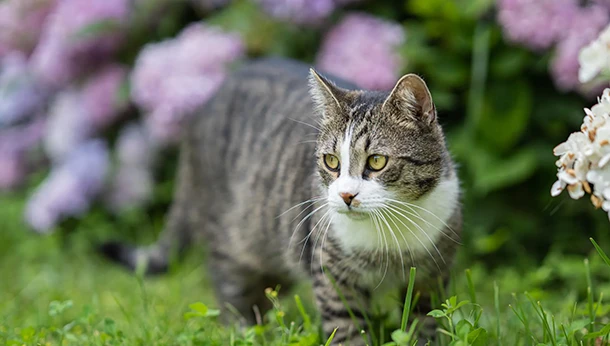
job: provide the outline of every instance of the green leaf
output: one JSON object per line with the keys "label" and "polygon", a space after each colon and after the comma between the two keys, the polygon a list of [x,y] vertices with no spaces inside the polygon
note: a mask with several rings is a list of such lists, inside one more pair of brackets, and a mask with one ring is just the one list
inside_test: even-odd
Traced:
{"label": "green leaf", "polygon": [[610,323],[608,324],[607,324],[600,330],[596,332],[587,334],[583,337],[586,339],[590,339],[600,337],[604,337],[610,334]]}
{"label": "green leaf", "polygon": [[472,346],[485,346],[487,345],[488,335],[486,330],[482,328],[478,328],[470,332],[467,339],[469,344]]}
{"label": "green leaf", "polygon": [[487,151],[480,148],[472,150],[468,158],[470,161],[470,167],[472,170],[474,183],[473,190],[478,193],[483,195],[492,191],[504,188],[514,184],[519,183],[526,179],[534,173],[537,167],[537,156],[535,148],[530,147],[519,151],[511,156],[504,158],[495,156]]}
{"label": "green leaf", "polygon": [[205,316],[208,312],[208,307],[204,304],[200,302],[195,302],[197,303],[190,304],[189,307],[190,309],[199,313],[200,315]]}
{"label": "green leaf", "polygon": [[440,310],[436,309],[431,311],[426,315],[436,318],[446,317],[444,316],[446,316],[445,312],[444,312]]}
{"label": "green leaf", "polygon": [[496,83],[489,85],[485,93],[482,110],[477,126],[477,133],[484,142],[487,148],[491,147],[500,152],[505,152],[514,147],[523,134],[527,127],[532,111],[533,98],[531,89],[528,83],[522,80],[500,83]]}
{"label": "green leaf", "polygon": [[468,320],[462,320],[457,323],[457,324],[455,328],[457,336],[461,339],[467,339],[470,332],[473,326],[472,325]]}

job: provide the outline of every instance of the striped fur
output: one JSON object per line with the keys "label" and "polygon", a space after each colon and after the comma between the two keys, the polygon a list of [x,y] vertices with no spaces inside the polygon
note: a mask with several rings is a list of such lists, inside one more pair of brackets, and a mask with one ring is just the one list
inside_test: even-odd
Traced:
{"label": "striped fur", "polygon": [[[285,292],[294,281],[310,277],[326,334],[339,327],[334,344],[364,345],[366,339],[359,336],[373,295],[390,290],[399,291],[407,286],[406,273],[411,265],[418,268],[417,287],[422,295],[422,313],[427,313],[429,292],[437,286],[438,278],[446,279],[461,231],[458,181],[428,89],[418,76],[405,76],[391,93],[363,91],[339,87],[313,72],[308,75],[307,68],[295,62],[273,59],[250,63],[230,76],[217,94],[187,128],[182,147],[174,202],[170,211],[166,229],[158,243],[147,248],[134,248],[120,244],[108,244],[104,249],[107,254],[133,268],[145,263],[151,272],[165,269],[171,249],[179,250],[192,243],[205,244],[209,247],[209,265],[219,302],[234,306],[250,324],[255,321],[253,306],[263,309],[269,307],[263,290],[281,283]],[[386,167],[378,172],[367,169],[367,157],[374,154],[386,155],[388,159]],[[339,172],[329,171],[322,160],[325,154],[334,154],[343,162]],[[333,285],[333,279],[359,323],[354,324]],[[357,195],[349,207],[338,195],[347,192]]]}

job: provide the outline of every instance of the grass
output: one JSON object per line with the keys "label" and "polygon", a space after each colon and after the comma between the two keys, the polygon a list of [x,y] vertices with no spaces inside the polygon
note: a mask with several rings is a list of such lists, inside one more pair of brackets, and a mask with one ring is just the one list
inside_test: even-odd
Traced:
{"label": "grass", "polygon": [[[105,238],[117,236],[132,224],[158,229],[158,222],[124,218],[113,219],[100,212],[92,214],[76,225],[70,234],[59,232],[46,236],[30,234],[20,221],[22,202],[19,196],[0,197],[0,337],[0,344],[19,345],[330,345],[331,339],[321,337],[318,316],[311,302],[311,293],[306,284],[280,298],[276,289],[270,289],[266,292],[274,307],[265,317],[262,325],[244,328],[224,326],[217,322],[219,311],[206,274],[204,253],[193,250],[166,275],[143,278],[108,263],[95,254],[95,245]],[[610,306],[603,301],[610,291],[610,261],[598,244],[593,242],[588,258],[550,252],[542,266],[524,269],[504,268],[489,272],[480,264],[461,261],[462,265],[454,270],[449,288],[430,315],[436,318],[439,324],[437,345],[606,345],[610,331],[608,315]],[[374,332],[376,344],[393,345],[413,345],[419,323],[406,323],[410,313],[409,305],[419,298],[411,284],[405,299],[408,303],[400,315],[386,318]],[[410,284],[418,279],[414,268],[409,279]]]}

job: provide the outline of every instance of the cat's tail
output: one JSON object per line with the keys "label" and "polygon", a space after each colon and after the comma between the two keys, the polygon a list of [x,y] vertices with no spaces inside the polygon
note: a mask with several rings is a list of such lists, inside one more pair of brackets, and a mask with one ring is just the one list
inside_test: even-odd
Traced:
{"label": "cat's tail", "polygon": [[161,247],[155,245],[139,247],[124,243],[112,241],[103,244],[98,248],[102,255],[111,260],[124,266],[133,271],[141,271],[147,275],[163,273],[168,269],[171,256]]}
{"label": "cat's tail", "polygon": [[170,263],[177,258],[190,243],[193,237],[192,222],[193,216],[192,203],[189,199],[193,191],[192,168],[188,161],[190,153],[188,147],[183,143],[179,157],[176,188],[171,208],[167,218],[166,226],[158,241],[152,245],[140,246],[113,241],[102,244],[99,248],[99,252],[105,257],[134,271],[142,271],[147,274],[155,274],[167,271]]}

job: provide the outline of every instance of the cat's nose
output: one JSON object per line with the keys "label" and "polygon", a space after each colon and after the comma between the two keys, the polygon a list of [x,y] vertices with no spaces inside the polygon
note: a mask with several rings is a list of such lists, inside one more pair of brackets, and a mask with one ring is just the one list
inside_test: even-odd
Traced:
{"label": "cat's nose", "polygon": [[353,200],[356,196],[359,193],[354,194],[343,192],[345,193],[339,193],[340,196],[343,200],[347,206],[350,206]]}

